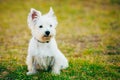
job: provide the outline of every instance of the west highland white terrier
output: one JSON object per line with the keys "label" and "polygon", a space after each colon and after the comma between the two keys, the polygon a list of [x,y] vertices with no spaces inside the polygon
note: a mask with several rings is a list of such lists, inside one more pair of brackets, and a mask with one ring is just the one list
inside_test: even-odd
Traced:
{"label": "west highland white terrier", "polygon": [[44,70],[49,70],[49,69],[51,70],[53,74],[60,74],[60,70],[62,69],[66,69],[68,66],[68,60],[66,58],[61,52],[58,48],[56,42],[55,38],[56,32],[55,28],[56,28],[58,22],[57,21],[56,17],[55,17],[53,9],[51,7],[48,13],[44,15],[41,14],[41,12],[36,10],[32,8],[28,16],[28,25],[31,30],[32,36],[31,41],[30,39],[28,50],[28,54],[26,59],[26,63],[28,67],[28,70],[27,75],[31,75],[36,73],[38,68]]}

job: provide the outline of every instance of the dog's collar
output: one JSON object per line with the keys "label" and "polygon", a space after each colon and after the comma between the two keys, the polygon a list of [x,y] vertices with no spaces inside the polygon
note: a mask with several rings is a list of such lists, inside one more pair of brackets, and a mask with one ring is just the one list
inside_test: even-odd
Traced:
{"label": "dog's collar", "polygon": [[43,42],[40,41],[34,37],[35,40],[40,43],[49,43],[49,41]]}

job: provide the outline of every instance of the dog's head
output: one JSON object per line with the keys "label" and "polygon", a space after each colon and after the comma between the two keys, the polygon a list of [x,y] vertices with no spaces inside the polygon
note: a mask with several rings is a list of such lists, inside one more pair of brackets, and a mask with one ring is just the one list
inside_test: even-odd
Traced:
{"label": "dog's head", "polygon": [[55,29],[57,25],[58,22],[57,21],[56,17],[55,17],[53,9],[51,7],[48,13],[44,15],[41,14],[41,12],[36,10],[32,8],[28,16],[28,25],[31,30],[33,37],[34,37],[38,40],[42,42],[46,42],[51,40],[50,39],[56,35],[56,30]]}

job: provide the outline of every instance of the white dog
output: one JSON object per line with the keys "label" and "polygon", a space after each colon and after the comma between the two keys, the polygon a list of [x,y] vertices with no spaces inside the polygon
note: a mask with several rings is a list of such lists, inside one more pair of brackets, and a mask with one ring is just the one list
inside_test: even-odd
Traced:
{"label": "white dog", "polygon": [[36,73],[37,72],[36,70],[39,66],[39,69],[46,70],[51,69],[52,73],[56,74],[60,74],[60,70],[63,69],[67,68],[68,66],[68,61],[58,48],[55,40],[56,31],[55,29],[57,25],[57,23],[58,23],[53,11],[51,7],[50,10],[47,14],[43,15],[42,16],[41,12],[36,10],[32,8],[28,16],[28,25],[31,30],[32,36],[31,40],[30,41],[28,49],[28,53],[26,61],[27,67],[28,65],[28,70],[27,75],[31,75]]}

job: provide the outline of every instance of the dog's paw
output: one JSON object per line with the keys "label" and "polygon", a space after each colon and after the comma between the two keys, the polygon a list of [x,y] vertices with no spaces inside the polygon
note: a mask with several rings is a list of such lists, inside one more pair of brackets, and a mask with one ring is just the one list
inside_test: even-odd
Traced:
{"label": "dog's paw", "polygon": [[25,74],[29,75],[33,75],[37,73],[36,71],[30,72],[30,71]]}
{"label": "dog's paw", "polygon": [[56,75],[60,75],[60,71],[56,71],[54,70],[53,69],[52,74]]}

